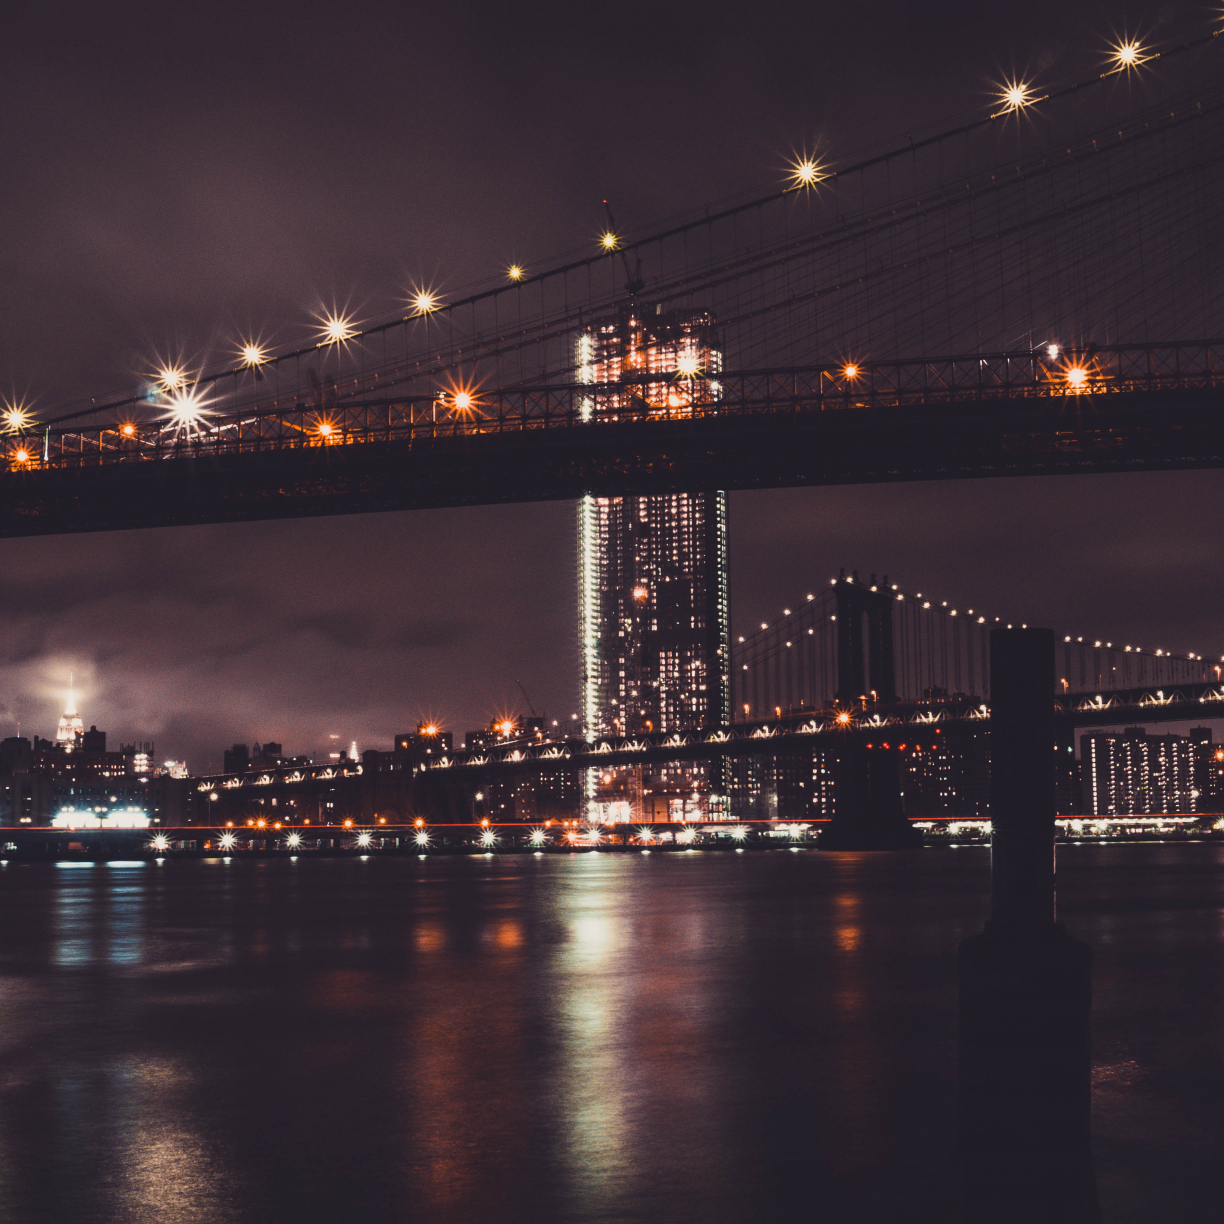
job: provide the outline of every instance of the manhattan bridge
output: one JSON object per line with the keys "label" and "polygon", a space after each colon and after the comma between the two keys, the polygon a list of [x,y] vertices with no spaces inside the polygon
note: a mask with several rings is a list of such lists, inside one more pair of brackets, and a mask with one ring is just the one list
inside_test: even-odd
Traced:
{"label": "manhattan bridge", "polygon": [[[415,286],[407,310],[365,321],[324,309],[283,349],[234,335],[232,353],[211,364],[162,359],[127,393],[38,413],[10,405],[0,473],[0,535],[15,536],[553,499],[607,499],[805,485],[1224,467],[1224,45],[1219,30],[1174,46],[1117,43],[1093,75],[1061,82],[1007,81],[980,114],[859,158],[798,154],[784,182],[637,230],[608,223],[586,251],[558,261],[519,265],[461,295]],[[433,774],[589,763],[592,769],[665,760],[721,761],[771,745],[855,733],[844,793],[881,812],[890,804],[889,768],[865,763],[890,729],[989,719],[986,630],[998,620],[844,574],[768,625],[728,643],[721,716],[688,729],[590,725],[581,739],[455,754],[428,763]],[[1203,718],[1224,707],[1219,659],[1063,635],[1058,703],[1068,727],[1136,719]],[[709,341],[690,359],[612,363],[592,358],[588,340],[618,320],[648,330],[652,320],[697,319]]]}

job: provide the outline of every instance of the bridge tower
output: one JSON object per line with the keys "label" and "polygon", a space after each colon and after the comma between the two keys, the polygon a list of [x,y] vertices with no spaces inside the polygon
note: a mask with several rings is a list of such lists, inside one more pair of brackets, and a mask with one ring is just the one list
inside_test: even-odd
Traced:
{"label": "bridge tower", "polygon": [[865,697],[877,704],[895,701],[896,691],[893,628],[893,600],[886,577],[878,584],[872,574],[870,584],[862,584],[855,574],[847,578],[844,569],[835,584],[837,614],[837,652],[838,684],[836,698],[840,703],[851,703]]}
{"label": "bridge tower", "polygon": [[[836,748],[835,816],[819,839],[822,850],[902,849],[922,845],[922,835],[905,819],[898,749],[865,738],[859,730],[847,730]],[[886,577],[877,584],[874,574],[867,585],[859,581],[856,573],[848,577],[843,570],[835,585],[837,625],[838,704],[862,708],[868,704],[888,704],[897,699],[893,627],[893,597]]]}

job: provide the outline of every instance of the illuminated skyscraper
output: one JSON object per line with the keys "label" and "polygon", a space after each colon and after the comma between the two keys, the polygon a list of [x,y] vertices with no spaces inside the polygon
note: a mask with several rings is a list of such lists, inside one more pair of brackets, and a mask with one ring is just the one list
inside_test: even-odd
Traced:
{"label": "illuminated skyscraper", "polygon": [[[714,491],[622,497],[584,497],[579,506],[580,603],[583,657],[583,718],[587,737],[679,732],[726,723],[729,711],[725,493]],[[614,317],[585,329],[578,341],[578,380],[593,387],[583,411],[604,420],[681,418],[720,398],[721,354],[708,313],[681,313],[629,304]],[[725,813],[726,789],[722,764],[686,764],[652,768],[591,771],[586,790],[589,817],[604,820],[700,819]],[[639,380],[631,391],[605,392],[599,385]]]}
{"label": "illuminated skyscraper", "polygon": [[70,672],[70,686],[64,712],[58,723],[55,740],[56,745],[66,751],[71,751],[78,745],[79,739],[84,733],[83,722],[77,712],[72,674]]}

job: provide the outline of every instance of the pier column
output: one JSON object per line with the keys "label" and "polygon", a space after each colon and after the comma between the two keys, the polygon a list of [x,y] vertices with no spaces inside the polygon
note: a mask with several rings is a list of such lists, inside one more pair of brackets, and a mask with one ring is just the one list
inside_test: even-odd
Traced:
{"label": "pier column", "polygon": [[901,794],[899,754],[895,748],[868,748],[858,732],[847,732],[838,740],[835,782],[835,816],[820,834],[818,848],[828,851],[858,851],[919,848],[923,841],[922,834],[909,823],[904,814]]}
{"label": "pier column", "polygon": [[1056,918],[1055,817],[1054,634],[1042,629],[998,629],[991,632],[991,914],[983,933],[961,943],[959,967],[959,1141],[965,1224],[1096,1224],[1100,1219],[1090,1148],[1090,1062],[1091,954],[1086,945],[1070,938]]}

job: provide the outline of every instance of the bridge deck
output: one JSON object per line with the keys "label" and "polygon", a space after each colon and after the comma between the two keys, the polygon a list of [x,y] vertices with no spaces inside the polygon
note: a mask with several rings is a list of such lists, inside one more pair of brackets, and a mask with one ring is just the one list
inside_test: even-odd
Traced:
{"label": "bridge deck", "polygon": [[575,498],[588,491],[598,495],[642,494],[707,488],[738,489],[1011,476],[1125,472],[1224,467],[1224,387],[1077,395],[1054,395],[808,411],[783,399],[767,411],[740,411],[728,403],[716,414],[668,420],[608,421],[322,446],[277,446],[130,462],[96,461],[64,466],[34,465],[0,472],[0,534],[5,537]]}

